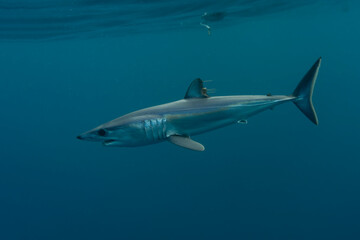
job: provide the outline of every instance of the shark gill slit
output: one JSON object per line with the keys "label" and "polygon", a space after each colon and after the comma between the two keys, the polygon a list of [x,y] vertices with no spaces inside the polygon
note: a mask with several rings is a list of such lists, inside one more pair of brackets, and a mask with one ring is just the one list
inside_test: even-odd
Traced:
{"label": "shark gill slit", "polygon": [[166,120],[164,119],[158,118],[160,119],[155,119],[145,120],[144,123],[144,130],[147,138],[152,141],[154,142],[158,141],[163,140],[166,138]]}

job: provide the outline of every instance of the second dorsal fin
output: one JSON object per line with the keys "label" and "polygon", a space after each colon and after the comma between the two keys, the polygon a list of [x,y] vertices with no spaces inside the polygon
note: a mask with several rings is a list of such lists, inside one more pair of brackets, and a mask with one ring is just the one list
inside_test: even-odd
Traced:
{"label": "second dorsal fin", "polygon": [[193,80],[189,87],[188,88],[184,98],[186,99],[191,98],[206,98],[210,97],[207,94],[207,89],[203,87],[203,82],[200,78],[196,78],[198,79]]}

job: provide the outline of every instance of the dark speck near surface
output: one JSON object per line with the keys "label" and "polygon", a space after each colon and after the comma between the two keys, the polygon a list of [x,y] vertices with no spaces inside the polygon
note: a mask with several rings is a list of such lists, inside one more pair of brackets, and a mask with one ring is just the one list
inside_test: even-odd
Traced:
{"label": "dark speck near surface", "polygon": [[[0,154],[0,240],[31,239],[37,240],[76,239],[293,239],[360,239],[360,156],[359,152],[360,118],[358,99],[359,79],[360,5],[358,1],[320,1],[312,0],[290,1],[267,0],[257,1],[147,1],[49,0],[45,1],[3,0],[0,4],[0,96],[2,132]],[[210,96],[233,95],[266,95],[291,94],[298,83],[320,55],[322,62],[312,99],[320,122],[316,127],[291,102],[253,117],[244,122],[191,138],[206,146],[205,152],[195,152],[180,148],[167,142],[138,148],[105,147],[106,143],[81,141],[76,136],[114,118],[142,108],[182,99],[191,81],[199,77],[204,80]],[[225,13],[204,23],[203,13]],[[211,27],[210,35],[200,22]]]}

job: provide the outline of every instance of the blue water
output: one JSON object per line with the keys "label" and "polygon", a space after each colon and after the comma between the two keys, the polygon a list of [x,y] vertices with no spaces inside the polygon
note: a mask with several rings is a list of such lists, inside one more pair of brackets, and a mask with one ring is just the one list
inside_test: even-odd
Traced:
{"label": "blue water", "polygon": [[[310,239],[360,239],[360,196],[359,109],[360,5],[358,1],[291,1],[269,0],[247,1],[165,1],[31,0],[0,0],[0,96],[1,116],[0,181],[0,239]],[[250,118],[247,125],[234,125],[193,138],[206,146],[206,152],[194,152],[166,143],[137,148],[106,148],[97,143],[80,141],[75,138],[78,134],[121,115],[141,108],[181,99],[191,81],[198,77],[209,81],[206,87],[217,89],[213,95],[254,94],[289,94],[320,55],[323,59],[313,97],[319,120],[319,127],[313,124],[290,102]],[[206,12],[223,14],[224,18],[205,20],[200,17]],[[211,34],[202,26],[201,22],[211,26]]]}

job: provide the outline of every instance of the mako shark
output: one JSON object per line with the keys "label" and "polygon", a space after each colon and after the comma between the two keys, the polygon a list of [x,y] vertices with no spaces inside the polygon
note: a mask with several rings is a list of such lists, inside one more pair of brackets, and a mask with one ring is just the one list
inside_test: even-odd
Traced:
{"label": "mako shark", "polygon": [[249,95],[209,97],[201,79],[195,79],[189,86],[185,95],[184,99],[135,111],[110,121],[80,135],[76,138],[83,140],[102,142],[104,146],[125,147],[134,147],[158,143],[166,141],[182,147],[197,151],[202,151],[205,149],[203,145],[191,139],[192,136],[210,131],[236,123],[247,123],[247,119],[254,115],[281,104],[288,102],[293,102],[304,114],[311,121],[317,125],[318,119],[312,101],[313,90],[321,62],[320,57],[302,79],[291,95]]}

